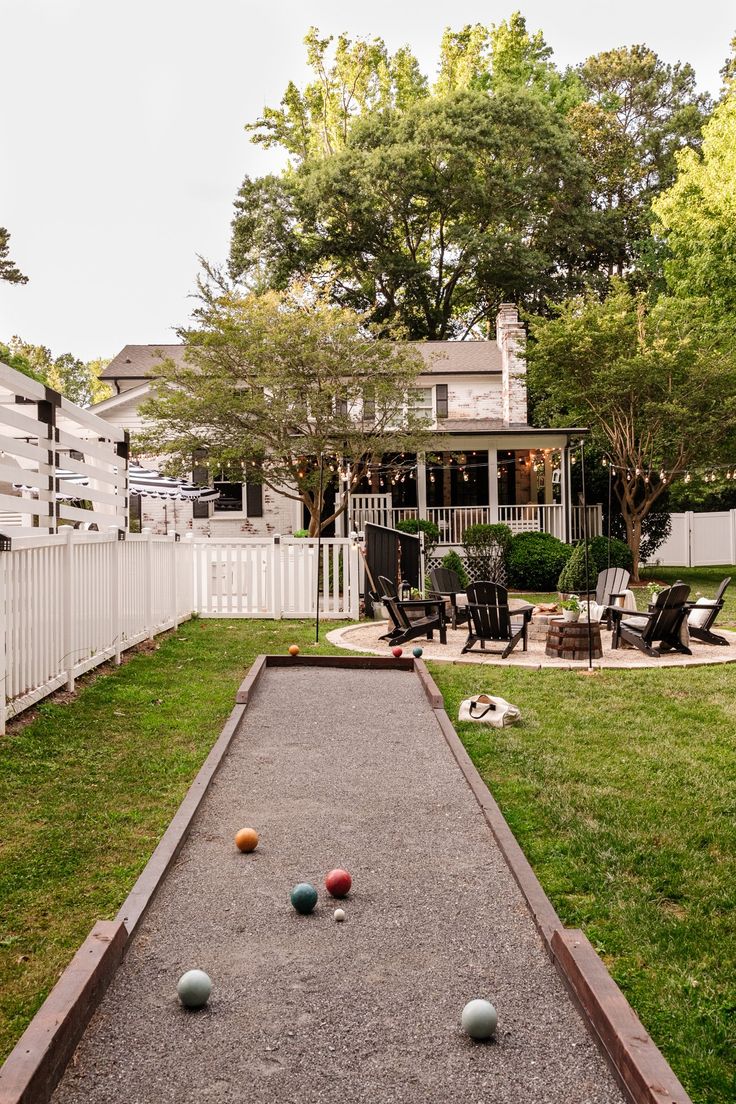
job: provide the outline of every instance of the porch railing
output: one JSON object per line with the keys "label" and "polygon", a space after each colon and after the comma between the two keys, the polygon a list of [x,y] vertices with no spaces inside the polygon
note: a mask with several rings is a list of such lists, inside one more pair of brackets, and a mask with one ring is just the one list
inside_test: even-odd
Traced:
{"label": "porch railing", "polygon": [[[426,513],[427,518],[439,527],[441,545],[461,546],[467,527],[477,524],[504,523],[515,533],[530,531],[548,532],[564,542],[565,534],[563,508],[558,504],[499,505],[496,512],[489,506],[428,507]],[[393,507],[390,495],[354,496],[351,510],[352,526],[361,531],[366,523],[394,526],[401,520],[419,517],[419,510],[415,507]],[[570,512],[570,540],[577,541],[583,537],[583,507],[573,505]],[[589,538],[602,533],[602,506],[598,505],[587,506]]]}

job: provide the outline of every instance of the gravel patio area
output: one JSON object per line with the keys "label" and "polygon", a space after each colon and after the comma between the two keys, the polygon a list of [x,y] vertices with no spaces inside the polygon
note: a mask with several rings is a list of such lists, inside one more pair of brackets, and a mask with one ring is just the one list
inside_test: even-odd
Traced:
{"label": "gravel patio area", "polygon": [[[442,646],[436,632],[433,642],[421,637],[402,645],[406,654],[411,655],[412,648],[417,645],[423,648],[425,659],[525,667],[532,669],[548,668],[579,669],[587,667],[587,660],[581,662],[546,656],[544,641],[529,639],[527,653],[523,652],[521,642],[505,660],[489,650],[484,653],[477,644],[467,655],[461,655],[467,636],[467,627],[455,630],[447,628],[447,644]],[[725,631],[719,627],[717,632],[729,641],[729,647],[707,645],[690,638],[691,656],[675,653],[663,654],[660,658],[650,657],[633,647],[611,649],[611,631],[601,627],[603,657],[593,660],[593,667],[626,669],[646,667],[675,667],[736,662],[736,633]],[[335,645],[350,650],[379,655],[390,655],[390,644],[378,638],[388,630],[388,622],[380,620],[363,622],[331,630],[326,638]],[[503,645],[487,645],[500,653]]]}
{"label": "gravel patio area", "polygon": [[[296,668],[267,668],[234,742],[196,817],[190,836],[146,916],[53,1099],[58,1104],[164,1104],[168,1101],[436,1104],[621,1104],[622,1097],[544,951],[523,898],[440,731],[418,679],[406,672]],[[480,995],[492,1000],[500,1014],[497,1042],[472,1043],[458,1027],[464,1003]],[[179,1006],[174,990],[179,975],[193,966],[209,972],[214,991],[207,1009],[189,1014]],[[354,876],[344,924],[335,923],[321,880],[333,866],[346,866]],[[304,879],[320,888],[320,901],[312,916],[298,916],[289,904],[289,889]],[[258,827],[262,843],[251,856],[236,852],[232,836],[243,824]]]}

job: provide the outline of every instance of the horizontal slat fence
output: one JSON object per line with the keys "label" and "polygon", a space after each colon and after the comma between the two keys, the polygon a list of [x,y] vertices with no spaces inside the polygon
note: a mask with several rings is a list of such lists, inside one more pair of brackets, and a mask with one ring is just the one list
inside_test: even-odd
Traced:
{"label": "horizontal slat fence", "polygon": [[75,679],[106,660],[119,661],[123,651],[183,622],[195,612],[204,617],[314,617],[316,612],[318,586],[320,616],[326,619],[358,618],[360,570],[357,546],[347,539],[316,540],[240,538],[221,540],[153,536],[149,531],[120,538],[116,528],[103,533],[80,531],[66,525],[59,533],[13,538],[9,550],[0,551],[0,721],[1,732],[6,720],[62,687],[74,689]]}

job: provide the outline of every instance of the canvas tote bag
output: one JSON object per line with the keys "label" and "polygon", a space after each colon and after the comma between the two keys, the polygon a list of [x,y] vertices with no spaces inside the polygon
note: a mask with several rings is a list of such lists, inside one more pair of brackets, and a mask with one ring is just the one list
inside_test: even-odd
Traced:
{"label": "canvas tote bag", "polygon": [[489,724],[495,727],[502,727],[516,723],[521,719],[521,714],[519,709],[502,698],[482,693],[463,701],[460,705],[458,717],[459,721],[474,721]]}

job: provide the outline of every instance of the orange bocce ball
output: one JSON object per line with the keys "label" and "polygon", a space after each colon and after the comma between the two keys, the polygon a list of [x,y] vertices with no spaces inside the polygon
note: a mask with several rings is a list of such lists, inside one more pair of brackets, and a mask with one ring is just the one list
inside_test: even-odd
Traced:
{"label": "orange bocce ball", "polygon": [[295,656],[299,654],[300,650],[299,646],[296,644],[292,644],[288,650],[290,655]]}
{"label": "orange bocce ball", "polygon": [[243,828],[236,833],[235,840],[236,845],[241,852],[252,852],[257,846],[259,842],[259,834],[252,828]]}

